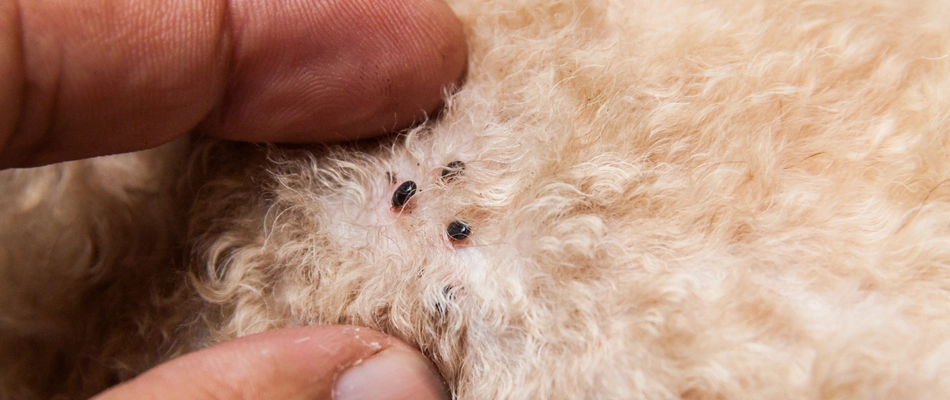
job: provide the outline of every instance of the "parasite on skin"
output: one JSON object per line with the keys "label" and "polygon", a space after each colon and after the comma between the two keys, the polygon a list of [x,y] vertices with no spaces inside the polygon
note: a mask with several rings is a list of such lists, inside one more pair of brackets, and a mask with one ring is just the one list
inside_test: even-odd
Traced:
{"label": "parasite on skin", "polygon": [[415,182],[411,181],[405,181],[396,189],[393,195],[392,200],[392,206],[395,208],[401,208],[405,206],[413,195],[417,192],[417,186]]}
{"label": "parasite on skin", "polygon": [[447,307],[446,303],[450,301],[454,300],[454,295],[453,286],[445,286],[442,291],[443,297],[445,299],[435,302],[435,309],[440,315],[444,315],[447,311]]}
{"label": "parasite on skin", "polygon": [[446,231],[450,239],[454,241],[460,241],[465,240],[471,233],[471,228],[467,223],[457,220],[450,223],[447,228]]}
{"label": "parasite on skin", "polygon": [[448,164],[442,169],[441,176],[442,180],[447,182],[452,180],[459,176],[465,168],[465,164],[461,161],[453,161]]}

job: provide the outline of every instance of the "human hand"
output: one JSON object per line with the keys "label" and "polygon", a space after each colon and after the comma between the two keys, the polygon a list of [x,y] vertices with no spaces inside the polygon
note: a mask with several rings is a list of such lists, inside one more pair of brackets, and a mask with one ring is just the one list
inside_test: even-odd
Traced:
{"label": "human hand", "polygon": [[230,341],[174,359],[93,398],[97,400],[122,399],[253,399],[262,398],[285,399],[432,399],[449,398],[440,379],[421,354],[402,342],[369,329],[339,326],[313,326],[271,331]]}
{"label": "human hand", "polygon": [[0,2],[0,168],[35,166],[68,160],[144,149],[165,143],[197,127],[201,132],[227,139],[262,142],[310,142],[363,138],[406,127],[421,119],[440,105],[442,92],[460,79],[466,64],[466,47],[458,20],[442,0],[381,1],[347,0],[276,2],[265,0],[94,0],[72,1],[23,0]]}
{"label": "human hand", "polygon": [[[269,0],[155,0],[94,0],[72,1],[23,0],[0,2],[0,168],[36,166],[61,161],[144,149],[164,143],[195,129],[225,139],[253,141],[312,142],[362,138],[409,126],[440,106],[442,92],[460,79],[465,67],[466,48],[458,20],[444,3],[437,0],[378,1],[372,0],[273,2]],[[269,332],[231,341],[172,360],[102,394],[101,398],[194,398],[259,397],[356,398],[361,394],[377,398],[437,398],[444,395],[440,380],[422,355],[408,346],[378,332],[338,326],[317,326]]]}

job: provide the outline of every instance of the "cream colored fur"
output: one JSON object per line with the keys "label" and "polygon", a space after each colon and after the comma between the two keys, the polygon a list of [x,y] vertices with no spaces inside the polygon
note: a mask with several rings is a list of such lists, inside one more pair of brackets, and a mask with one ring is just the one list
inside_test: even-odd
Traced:
{"label": "cream colored fur", "polygon": [[[113,370],[134,371],[181,351],[268,329],[317,323],[347,323],[379,329],[417,345],[436,363],[458,398],[649,398],[945,398],[950,396],[950,7],[949,1],[584,1],[457,0],[452,5],[465,24],[471,52],[468,79],[439,117],[396,139],[329,147],[283,148],[213,143],[195,143],[183,185],[169,180],[182,143],[146,153],[5,173],[3,208],[1,360],[14,366],[18,342],[48,356],[53,342],[64,355],[82,354]],[[96,297],[102,280],[145,305],[103,315],[90,306],[67,312],[54,309],[77,295]],[[72,321],[92,321],[93,355],[68,340]],[[420,191],[401,212],[389,206],[394,188],[407,179],[418,183]],[[474,233],[464,242],[452,243],[444,230],[454,219],[469,222]],[[441,167],[457,159],[467,164],[463,173],[450,183],[440,180]],[[75,379],[62,391],[84,394],[108,381]],[[4,386],[21,392],[22,368],[3,373]],[[132,291],[128,271],[163,282]],[[91,248],[101,254],[85,263],[62,262]],[[45,287],[32,278],[26,271],[62,277]],[[58,375],[83,372],[42,370],[33,375],[36,382]],[[106,329],[116,317],[140,322],[137,326]],[[122,343],[152,343],[146,351],[124,349]],[[187,210],[187,230],[178,225],[177,210]],[[114,255],[131,255],[143,263],[126,262]]]}

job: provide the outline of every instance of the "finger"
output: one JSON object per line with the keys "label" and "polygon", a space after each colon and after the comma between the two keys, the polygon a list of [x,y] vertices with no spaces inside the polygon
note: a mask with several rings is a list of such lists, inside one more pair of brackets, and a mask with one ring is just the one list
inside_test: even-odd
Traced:
{"label": "finger", "polygon": [[300,5],[280,7],[277,2],[263,1],[233,2],[232,23],[235,27],[233,48],[237,57],[232,66],[234,77],[230,81],[223,101],[218,104],[203,127],[214,134],[228,139],[305,142],[314,140],[337,140],[376,135],[406,126],[432,112],[440,104],[444,89],[459,79],[464,69],[466,51],[460,25],[451,10],[441,1],[334,0],[330,1],[304,2]]}
{"label": "finger", "polygon": [[272,2],[268,0],[197,1],[181,0],[90,0],[79,2],[34,0],[0,3],[0,167],[37,165],[70,159],[143,149],[164,143],[202,124],[202,128],[220,137],[253,141],[321,141],[364,137],[409,125],[439,106],[442,91],[460,78],[465,65],[465,46],[459,22],[443,2],[435,0],[378,1],[374,0],[306,0],[294,2]]}
{"label": "finger", "polygon": [[96,399],[159,398],[216,399],[227,398],[334,399],[344,400],[364,398],[387,399],[409,398],[424,399],[448,398],[441,380],[421,354],[396,339],[371,330],[344,326],[314,326],[273,331],[234,340],[174,359],[99,395]]}

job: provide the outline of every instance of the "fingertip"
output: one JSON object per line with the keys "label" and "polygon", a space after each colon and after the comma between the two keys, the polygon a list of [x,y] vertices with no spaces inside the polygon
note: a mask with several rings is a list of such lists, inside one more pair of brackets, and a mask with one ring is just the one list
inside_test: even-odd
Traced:
{"label": "fingertip", "polygon": [[[97,399],[146,398],[296,398],[331,399],[343,377],[349,377],[343,393],[360,393],[360,389],[394,393],[442,393],[443,387],[441,379],[422,354],[397,339],[369,329],[349,326],[311,326],[270,331],[233,340],[179,357],[152,369],[132,380],[102,393]],[[388,374],[400,379],[379,380],[374,377]]]}
{"label": "fingertip", "polygon": [[299,2],[293,10],[277,10],[263,2],[245,2],[231,10],[235,35],[234,63],[228,90],[219,104],[201,127],[203,131],[222,138],[250,141],[292,142],[337,141],[369,137],[404,128],[431,116],[442,104],[445,93],[460,82],[466,68],[467,50],[461,23],[445,2],[434,0],[386,2],[363,0],[349,1]]}
{"label": "fingertip", "polygon": [[366,400],[409,399],[430,400],[449,399],[450,395],[439,375],[425,359],[418,356],[417,352],[411,351],[401,346],[395,346],[377,354],[345,371],[336,382],[333,393],[333,400]]}

